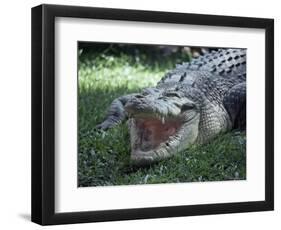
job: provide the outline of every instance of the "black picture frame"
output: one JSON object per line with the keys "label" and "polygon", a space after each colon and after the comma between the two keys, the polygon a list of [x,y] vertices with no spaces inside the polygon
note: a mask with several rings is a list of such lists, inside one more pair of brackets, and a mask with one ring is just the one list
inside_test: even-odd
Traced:
{"label": "black picture frame", "polygon": [[[64,224],[90,222],[123,220],[149,218],[154,218],[216,214],[274,210],[274,204],[274,20],[272,19],[191,14],[182,13],[160,12],[132,10],[103,8],[51,5],[41,5],[32,8],[32,207],[31,211],[33,222],[43,225]],[[235,27],[246,28],[258,28],[265,29],[265,77],[265,90],[266,94],[265,117],[265,185],[265,201],[211,204],[148,208],[96,211],[61,213],[55,213],[55,73],[55,52],[54,39],[55,33],[54,26],[56,17],[62,17],[119,20],[145,22],[202,25]]]}

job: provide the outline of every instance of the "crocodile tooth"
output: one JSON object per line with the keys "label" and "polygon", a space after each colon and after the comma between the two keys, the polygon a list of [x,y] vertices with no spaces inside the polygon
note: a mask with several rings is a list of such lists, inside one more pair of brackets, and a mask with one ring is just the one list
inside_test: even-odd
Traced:
{"label": "crocodile tooth", "polygon": [[162,120],[162,124],[165,124],[165,119],[163,115]]}

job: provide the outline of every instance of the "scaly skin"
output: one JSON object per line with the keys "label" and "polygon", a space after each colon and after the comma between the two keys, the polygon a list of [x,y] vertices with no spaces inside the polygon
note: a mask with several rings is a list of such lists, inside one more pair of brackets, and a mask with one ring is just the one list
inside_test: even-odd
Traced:
{"label": "scaly skin", "polygon": [[207,142],[218,135],[219,133],[226,132],[234,128],[245,128],[246,122],[246,49],[220,49],[194,59],[189,63],[178,64],[175,69],[168,72],[154,88],[148,88],[137,94],[132,94],[123,96],[114,100],[109,109],[105,120],[97,127],[104,130],[115,126],[128,118],[131,140],[131,159],[133,164],[140,165],[148,164],[171,156],[176,153],[185,149],[190,145],[196,143],[202,144]]}

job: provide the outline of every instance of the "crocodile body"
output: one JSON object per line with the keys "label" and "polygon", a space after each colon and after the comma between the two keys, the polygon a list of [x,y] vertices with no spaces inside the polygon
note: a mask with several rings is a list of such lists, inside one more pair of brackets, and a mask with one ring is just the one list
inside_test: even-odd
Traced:
{"label": "crocodile body", "polygon": [[220,49],[198,57],[190,62],[177,65],[176,68],[168,72],[155,87],[145,89],[140,93],[132,94],[123,96],[114,100],[109,108],[107,118],[97,127],[105,130],[114,126],[127,119],[130,131],[131,147],[131,158],[133,163],[139,165],[148,164],[169,157],[178,152],[188,148],[189,145],[196,143],[202,144],[211,140],[219,134],[237,128],[243,129],[246,125],[246,49]]}

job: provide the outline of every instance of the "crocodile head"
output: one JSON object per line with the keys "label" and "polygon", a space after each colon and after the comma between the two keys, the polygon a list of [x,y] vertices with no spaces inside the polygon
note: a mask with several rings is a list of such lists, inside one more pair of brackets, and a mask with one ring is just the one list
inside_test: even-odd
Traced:
{"label": "crocodile head", "polygon": [[198,134],[199,114],[199,109],[195,102],[187,98],[182,91],[172,88],[166,88],[162,89],[154,88],[144,89],[142,93],[136,95],[126,103],[125,108],[126,111],[129,116],[129,124],[131,144],[131,159],[133,164],[138,165],[146,165],[168,157],[186,148],[191,144],[195,142]]}

